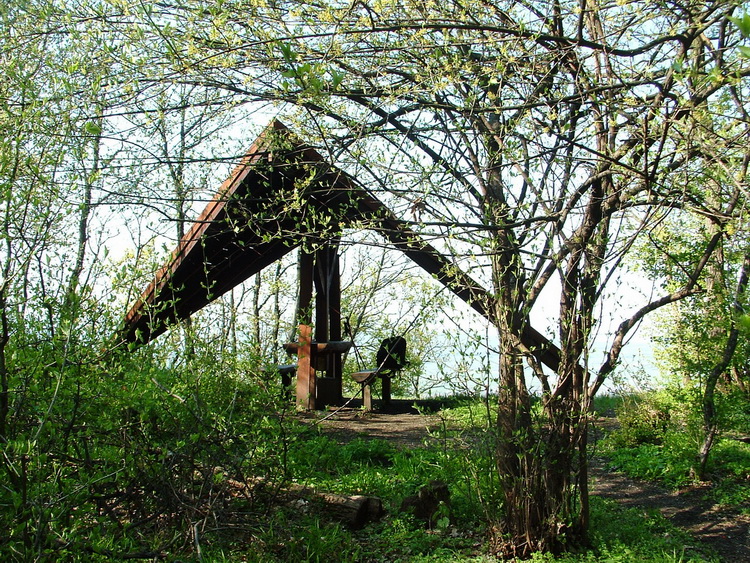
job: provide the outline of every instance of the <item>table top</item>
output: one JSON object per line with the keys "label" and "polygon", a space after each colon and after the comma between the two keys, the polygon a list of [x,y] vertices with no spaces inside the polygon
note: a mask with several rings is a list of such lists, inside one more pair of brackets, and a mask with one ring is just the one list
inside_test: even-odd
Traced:
{"label": "table top", "polygon": [[[322,342],[312,341],[311,346],[315,347],[316,353],[343,353],[348,351],[353,346],[353,342],[349,341],[334,341]],[[283,345],[284,349],[290,354],[296,354],[300,346],[300,342],[290,342]]]}

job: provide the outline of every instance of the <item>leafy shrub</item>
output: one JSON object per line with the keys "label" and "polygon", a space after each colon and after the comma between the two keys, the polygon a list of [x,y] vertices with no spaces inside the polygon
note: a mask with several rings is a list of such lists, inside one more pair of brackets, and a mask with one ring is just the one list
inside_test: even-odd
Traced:
{"label": "leafy shrub", "polygon": [[720,504],[739,507],[743,512],[750,512],[750,444],[744,443],[731,439],[723,439],[718,441],[709,460],[709,474],[713,477],[714,484],[709,493],[710,497]]}
{"label": "leafy shrub", "polygon": [[669,427],[671,418],[671,409],[668,401],[663,396],[655,394],[632,396],[624,400],[616,412],[620,428],[613,434],[612,438],[620,447],[634,446],[645,444],[661,444]]}
{"label": "leafy shrub", "polygon": [[661,435],[661,444],[643,443],[626,447],[621,447],[616,440],[609,444],[606,450],[611,463],[616,469],[620,470],[634,478],[659,481],[671,487],[683,487],[693,482],[692,469],[696,446],[692,439],[684,433],[677,431],[669,431]]}
{"label": "leafy shrub", "polygon": [[721,421],[722,427],[743,435],[750,435],[750,401],[746,392],[740,391],[732,388],[729,392],[722,392],[717,395],[717,409],[721,417]]}
{"label": "leafy shrub", "polygon": [[278,392],[252,376],[252,364],[224,364],[198,354],[178,369],[166,367],[152,349],[147,348],[107,361],[55,365],[53,384],[28,385],[18,394],[7,442],[0,447],[0,480],[9,484],[0,488],[0,526],[8,531],[0,540],[0,550],[8,560],[109,560],[135,553],[162,553],[164,549],[190,551],[196,525],[209,520],[218,525],[236,516],[227,500],[241,490],[252,491],[246,476],[271,482],[284,478],[284,455],[290,432],[285,418],[288,408],[277,401]]}

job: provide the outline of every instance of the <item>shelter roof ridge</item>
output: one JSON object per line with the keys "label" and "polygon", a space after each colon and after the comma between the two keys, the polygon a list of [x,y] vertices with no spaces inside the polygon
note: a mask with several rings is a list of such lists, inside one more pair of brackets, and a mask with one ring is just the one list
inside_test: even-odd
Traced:
{"label": "shelter roof ridge", "polygon": [[[165,331],[169,323],[187,317],[300,245],[305,237],[339,236],[341,225],[364,221],[361,226],[375,229],[391,244],[432,275],[479,313],[492,321],[494,298],[479,284],[399,219],[388,207],[344,171],[330,163],[314,149],[304,144],[278,120],[274,120],[256,140],[179,243],[169,259],[126,315],[123,336],[124,340],[147,342]],[[559,351],[545,336],[528,326],[524,332],[525,345],[536,350],[541,361],[555,370],[559,363]],[[294,195],[301,179],[306,179],[299,207],[290,206],[284,199],[284,195]],[[310,165],[316,173],[310,178]]]}

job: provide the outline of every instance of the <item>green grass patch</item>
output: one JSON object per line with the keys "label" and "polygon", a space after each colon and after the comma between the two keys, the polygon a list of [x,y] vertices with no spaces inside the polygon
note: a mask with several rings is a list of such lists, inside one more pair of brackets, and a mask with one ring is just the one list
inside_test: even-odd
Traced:
{"label": "green grass patch", "polygon": [[722,439],[716,445],[709,461],[709,471],[714,483],[709,495],[711,499],[722,505],[737,507],[744,513],[750,513],[750,445],[730,439]]}
{"label": "green grass patch", "polygon": [[[381,521],[356,532],[349,531],[336,524],[324,521],[314,515],[296,514],[290,511],[279,510],[272,514],[266,527],[255,531],[244,550],[239,546],[231,552],[234,557],[249,561],[266,562],[327,561],[343,563],[393,561],[419,563],[494,563],[500,561],[487,554],[484,529],[453,525],[439,530],[426,530],[407,515],[390,514]],[[678,530],[656,512],[622,508],[613,502],[592,498],[591,549],[556,556],[539,554],[531,559],[536,562],[589,563],[693,563],[716,561],[714,557],[698,548],[688,535]],[[233,558],[223,556],[204,560],[229,561]]]}
{"label": "green grass patch", "polygon": [[623,404],[628,399],[622,395],[604,394],[595,397],[593,403],[593,410],[595,414],[602,416],[613,417],[620,410]]}
{"label": "green grass patch", "polygon": [[633,478],[646,480],[657,481],[669,487],[678,488],[691,484],[695,480],[691,477],[692,457],[694,450],[679,444],[641,444],[636,446],[612,449],[607,452],[608,457],[613,468],[621,471]]}
{"label": "green grass patch", "polygon": [[445,426],[449,429],[460,430],[473,429],[473,430],[490,428],[496,419],[497,413],[497,397],[481,398],[469,398],[467,397],[448,406],[442,409],[438,413]]}
{"label": "green grass patch", "polygon": [[[695,541],[686,533],[673,526],[656,511],[621,507],[614,502],[593,497],[592,502],[592,522],[590,536],[594,550],[588,555],[596,557],[592,561],[623,562],[650,561],[648,562],[685,562],[714,561],[715,557],[698,548]],[[586,561],[590,559],[577,559],[571,555],[569,559],[558,559],[558,561]]]}

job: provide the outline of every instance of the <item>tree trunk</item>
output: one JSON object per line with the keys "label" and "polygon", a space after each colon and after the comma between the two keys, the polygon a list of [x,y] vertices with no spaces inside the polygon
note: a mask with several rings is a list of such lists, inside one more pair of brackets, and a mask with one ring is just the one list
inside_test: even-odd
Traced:
{"label": "tree trunk", "polygon": [[273,293],[273,325],[271,337],[269,341],[272,351],[271,363],[275,364],[280,364],[280,351],[282,348],[280,340],[281,328],[281,307],[280,303],[282,267],[282,262],[278,261],[276,265],[275,276],[275,282],[278,288]]}
{"label": "tree trunk", "polygon": [[[504,493],[504,518],[499,528],[495,546],[498,553],[504,556],[526,558],[536,551],[556,553],[585,540],[588,522],[588,490],[584,481],[586,473],[585,419],[575,416],[574,409],[566,408],[565,404],[550,405],[544,425],[531,420],[529,397],[510,392],[505,384],[501,399],[499,421],[498,468]],[[521,370],[520,362],[516,362],[517,367],[501,360],[504,365],[502,369]],[[576,503],[574,484],[579,484],[580,505]]]}
{"label": "tree trunk", "polygon": [[[577,411],[567,398],[554,399],[550,394],[545,395],[544,413],[539,421],[532,414],[532,404],[525,378],[523,362],[528,358],[528,350],[524,352],[521,337],[524,322],[520,314],[523,292],[522,272],[516,268],[517,261],[504,258],[500,252],[495,261],[495,281],[499,298],[496,312],[501,342],[497,456],[497,469],[504,494],[503,519],[497,531],[495,547],[499,555],[525,558],[538,551],[558,553],[565,547],[563,541],[577,542],[586,531],[578,526],[572,529],[574,502],[570,476],[574,473],[574,454],[579,450],[581,431]],[[514,241],[500,236],[500,246],[511,247]]]}
{"label": "tree trunk", "polygon": [[252,292],[252,314],[251,318],[252,326],[252,346],[253,352],[256,358],[262,357],[261,319],[261,313],[262,315],[260,296],[262,289],[262,274],[258,272],[255,276]]}
{"label": "tree trunk", "polygon": [[707,378],[703,392],[702,401],[703,427],[703,440],[697,456],[695,472],[700,480],[705,479],[709,455],[719,431],[715,402],[715,392],[719,379],[729,368],[736,350],[739,338],[739,331],[735,317],[743,313],[741,303],[745,295],[748,282],[748,275],[750,271],[750,254],[745,254],[737,285],[731,310],[732,317],[729,332],[722,356],[714,367]]}
{"label": "tree trunk", "polygon": [[6,348],[10,340],[9,325],[6,307],[6,300],[5,295],[6,287],[4,284],[0,289],[0,443],[5,443],[7,440],[7,428],[9,413],[9,379],[8,368],[6,358]]}
{"label": "tree trunk", "polygon": [[101,132],[103,125],[103,117],[99,115],[96,123],[99,129],[93,140],[91,157],[92,163],[90,171],[83,162],[81,166],[84,178],[82,200],[79,207],[78,228],[75,258],[63,304],[63,314],[70,316],[70,323],[77,314],[75,310],[78,299],[77,294],[84,268],[89,234],[89,223],[92,210],[92,201],[94,184],[97,180],[97,176],[100,172]]}

